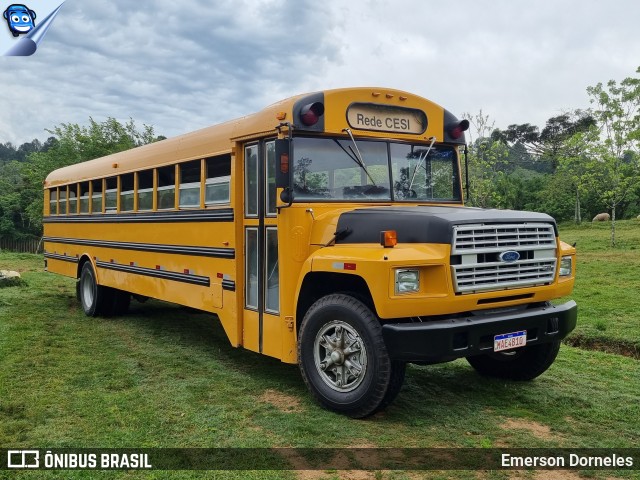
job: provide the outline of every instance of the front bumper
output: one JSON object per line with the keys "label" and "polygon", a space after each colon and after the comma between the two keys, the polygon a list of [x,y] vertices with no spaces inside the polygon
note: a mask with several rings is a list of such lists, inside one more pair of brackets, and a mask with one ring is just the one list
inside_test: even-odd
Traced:
{"label": "front bumper", "polygon": [[412,362],[439,363],[457,358],[492,352],[494,335],[527,330],[527,346],[545,343],[565,338],[576,327],[577,317],[577,306],[574,300],[561,305],[537,307],[505,313],[493,313],[472,315],[464,317],[414,323],[389,323],[382,326],[384,340],[388,351],[392,358]]}

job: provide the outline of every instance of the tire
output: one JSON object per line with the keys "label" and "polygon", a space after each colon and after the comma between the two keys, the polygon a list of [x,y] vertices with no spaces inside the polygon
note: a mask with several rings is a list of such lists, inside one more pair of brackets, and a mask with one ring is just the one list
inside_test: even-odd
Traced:
{"label": "tire", "polygon": [[520,349],[504,352],[485,354],[466,358],[469,363],[476,371],[485,376],[506,379],[521,381],[526,381],[534,379],[546,371],[552,364],[556,358],[560,347],[560,341],[556,341],[547,343],[525,347]]}
{"label": "tire", "polygon": [[389,385],[386,393],[380,405],[378,406],[377,411],[383,410],[395,400],[401,389],[404,382],[406,370],[406,362],[396,360],[391,362],[391,372]]}
{"label": "tire", "polygon": [[299,366],[306,385],[317,400],[326,408],[356,418],[363,418],[374,413],[381,405],[387,393],[391,378],[392,363],[387,353],[383,339],[381,326],[377,318],[368,307],[358,300],[348,295],[340,294],[332,294],[324,297],[315,302],[306,313],[299,332],[298,347]]}
{"label": "tire", "polygon": [[97,284],[95,273],[91,263],[88,261],[83,264],[79,280],[77,286],[77,290],[81,305],[85,314],[92,317],[103,315],[109,315],[112,302],[113,302],[113,290],[107,287],[101,286]]}

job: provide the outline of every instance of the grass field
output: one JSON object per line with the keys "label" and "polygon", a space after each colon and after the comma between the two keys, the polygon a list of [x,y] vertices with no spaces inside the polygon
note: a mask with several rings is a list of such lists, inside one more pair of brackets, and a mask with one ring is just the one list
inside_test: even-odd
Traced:
{"label": "grass field", "polygon": [[610,248],[610,222],[586,223],[580,226],[570,224],[560,225],[561,238],[568,243],[575,243],[578,253],[576,286],[572,297],[579,304],[579,325],[568,341],[573,345],[622,353],[640,359],[640,220],[617,221],[616,248]]}
{"label": "grass field", "polygon": [[[2,253],[0,257],[0,269],[21,270],[27,285],[0,289],[0,447],[51,448],[74,447],[433,447],[599,447],[636,448],[640,439],[640,363],[636,358],[564,345],[553,368],[531,383],[515,383],[481,378],[462,360],[437,366],[409,367],[405,384],[397,400],[386,411],[364,421],[351,420],[322,409],[310,398],[296,367],[231,347],[215,318],[161,302],[133,303],[129,315],[113,319],[85,318],[75,299],[74,280],[43,273],[41,256]],[[564,241],[579,243],[578,281],[574,297],[580,307],[579,326],[575,336],[583,347],[610,349],[638,341],[640,326],[637,318],[640,252],[640,226],[629,222],[620,226],[621,247],[611,251],[607,246],[607,226],[560,227]],[[361,472],[347,477],[357,479],[474,478],[513,478],[514,472],[494,471],[477,476],[476,472]],[[65,472],[65,478],[148,478],[184,477],[186,472],[117,473]],[[269,472],[269,478],[343,478],[340,472]],[[266,472],[225,472],[216,478],[263,478]],[[591,477],[632,476],[632,472],[587,472]],[[536,472],[519,472],[520,478],[553,478]],[[21,476],[55,478],[43,472],[26,472]],[[574,471],[557,478],[579,478]],[[186,476],[199,479],[203,474],[190,472]]]}

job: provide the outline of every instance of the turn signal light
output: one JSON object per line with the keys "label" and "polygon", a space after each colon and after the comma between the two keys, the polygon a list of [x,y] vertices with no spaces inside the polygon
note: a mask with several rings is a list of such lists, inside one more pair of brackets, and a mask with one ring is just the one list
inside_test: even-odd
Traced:
{"label": "turn signal light", "polygon": [[382,246],[386,248],[390,248],[394,247],[397,243],[397,232],[394,230],[390,230],[388,231],[381,231],[381,237],[380,242]]}
{"label": "turn signal light", "polygon": [[289,157],[288,153],[282,153],[280,156],[280,170],[282,174],[288,174],[289,172]]}

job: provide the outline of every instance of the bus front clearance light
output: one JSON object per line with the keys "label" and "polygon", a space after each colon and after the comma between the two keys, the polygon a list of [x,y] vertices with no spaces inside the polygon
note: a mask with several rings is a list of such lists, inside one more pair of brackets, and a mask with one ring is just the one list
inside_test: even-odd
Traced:
{"label": "bus front clearance light", "polygon": [[420,287],[420,275],[418,269],[399,269],[395,271],[395,294],[413,293],[418,292]]}
{"label": "bus front clearance light", "polygon": [[302,107],[300,111],[300,118],[302,122],[305,126],[312,126],[316,124],[324,113],[324,107],[323,103],[319,102],[313,102],[315,103],[308,104]]}
{"label": "bus front clearance light", "polygon": [[572,273],[572,257],[570,256],[563,256],[560,263],[560,269],[559,276],[562,277],[570,276]]}
{"label": "bus front clearance light", "polygon": [[382,246],[386,248],[390,248],[394,247],[397,243],[397,233],[394,229],[389,231],[380,231],[380,242]]}

